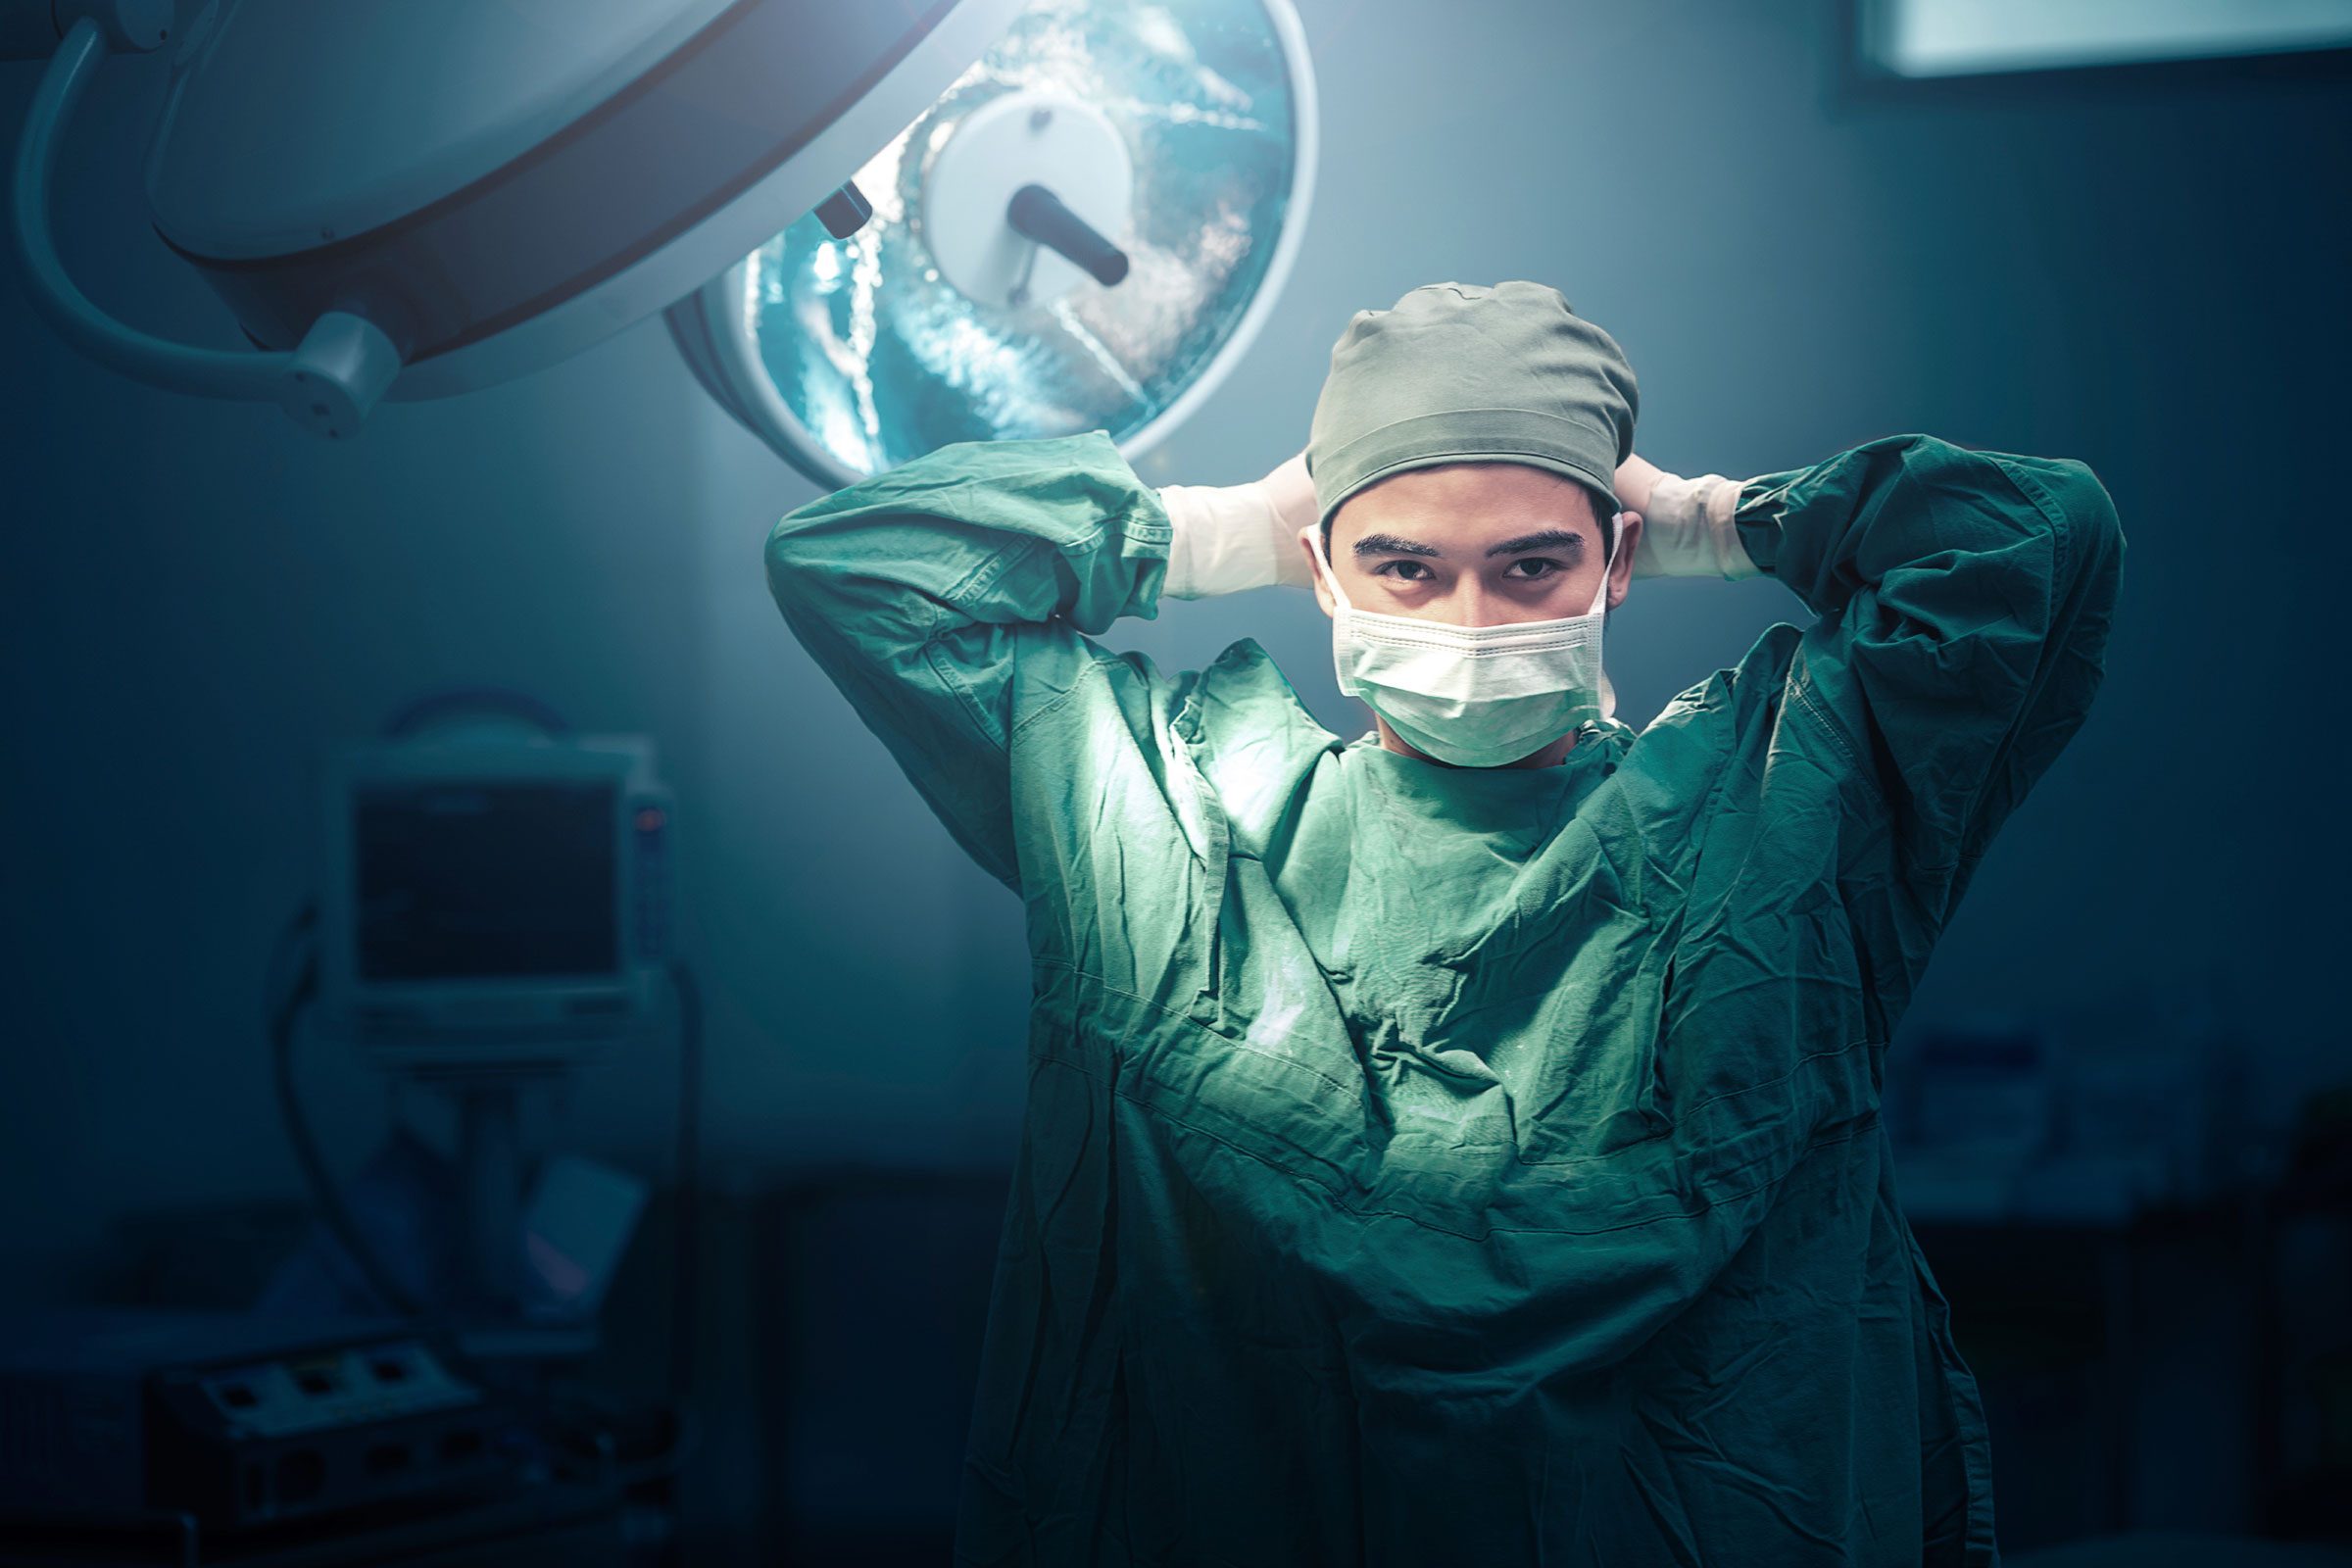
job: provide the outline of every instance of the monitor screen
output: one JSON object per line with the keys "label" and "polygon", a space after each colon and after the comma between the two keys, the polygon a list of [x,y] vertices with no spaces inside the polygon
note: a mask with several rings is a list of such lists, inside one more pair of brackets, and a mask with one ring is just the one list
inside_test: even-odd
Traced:
{"label": "monitor screen", "polygon": [[389,982],[612,974],[619,968],[614,784],[610,781],[436,782],[369,785],[357,792],[353,817],[357,974],[365,982]]}

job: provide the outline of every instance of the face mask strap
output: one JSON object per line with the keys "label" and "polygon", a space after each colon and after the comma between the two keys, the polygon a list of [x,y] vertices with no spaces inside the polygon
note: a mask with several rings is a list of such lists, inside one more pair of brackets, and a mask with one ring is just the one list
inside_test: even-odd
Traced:
{"label": "face mask strap", "polygon": [[1615,558],[1623,544],[1625,512],[1619,510],[1613,514],[1610,525],[1610,543],[1604,558],[1604,564],[1599,586],[1593,604],[1586,614],[1604,613],[1607,607],[1607,594]]}
{"label": "face mask strap", "polygon": [[1354,608],[1339,585],[1336,572],[1331,566],[1323,543],[1324,527],[1319,521],[1310,535],[1310,545],[1316,565],[1336,603],[1344,611],[1352,612]]}

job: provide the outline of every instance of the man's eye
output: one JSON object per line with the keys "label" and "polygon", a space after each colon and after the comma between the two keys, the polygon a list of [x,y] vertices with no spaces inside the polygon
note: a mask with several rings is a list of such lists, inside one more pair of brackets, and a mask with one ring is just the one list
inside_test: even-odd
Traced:
{"label": "man's eye", "polygon": [[1387,562],[1374,568],[1372,574],[1377,575],[1387,574],[1403,581],[1416,582],[1429,580],[1428,576],[1414,576],[1395,568],[1409,568],[1413,572],[1427,573],[1428,569],[1421,562],[1399,559]]}
{"label": "man's eye", "polygon": [[1524,566],[1532,569],[1521,576],[1521,580],[1534,580],[1555,574],[1565,568],[1561,563],[1547,558],[1526,558],[1514,562],[1504,575],[1509,576],[1519,567]]}

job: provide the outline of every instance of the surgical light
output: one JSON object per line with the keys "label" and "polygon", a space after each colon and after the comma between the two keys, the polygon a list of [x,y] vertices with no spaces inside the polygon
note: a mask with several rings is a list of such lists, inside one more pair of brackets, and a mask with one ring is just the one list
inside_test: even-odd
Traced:
{"label": "surgical light", "polygon": [[1035,0],[989,51],[855,176],[874,206],[872,220],[846,237],[807,219],[789,226],[669,314],[674,332],[700,375],[738,418],[821,484],[844,485],[950,442],[1107,430],[1131,457],[1149,446],[1211,392],[1254,336],[1292,263],[1308,206],[1315,157],[1313,82],[1297,18],[1286,0]]}

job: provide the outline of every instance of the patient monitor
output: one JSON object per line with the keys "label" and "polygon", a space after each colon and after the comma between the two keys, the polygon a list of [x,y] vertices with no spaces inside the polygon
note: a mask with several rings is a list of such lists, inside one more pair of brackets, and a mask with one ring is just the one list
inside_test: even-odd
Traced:
{"label": "patient monitor", "polygon": [[320,918],[320,1022],[389,1066],[554,1065],[599,1053],[651,1027],[670,955],[669,793],[656,780],[652,745],[641,737],[545,735],[491,729],[367,745],[341,755],[327,795],[326,864]]}

